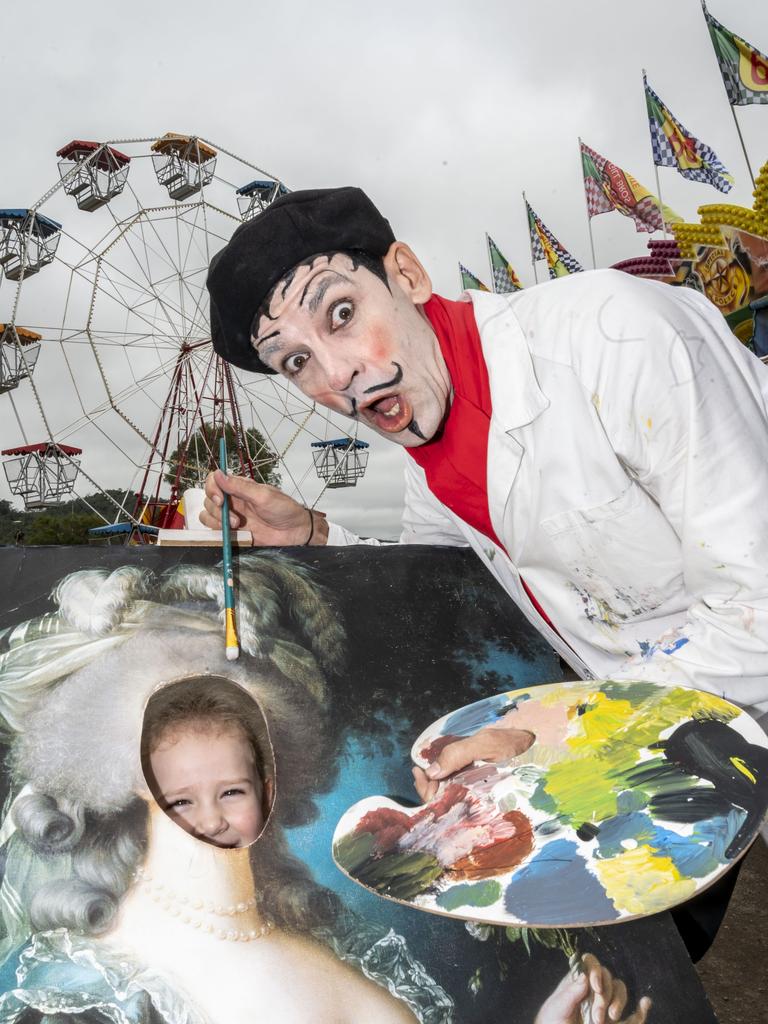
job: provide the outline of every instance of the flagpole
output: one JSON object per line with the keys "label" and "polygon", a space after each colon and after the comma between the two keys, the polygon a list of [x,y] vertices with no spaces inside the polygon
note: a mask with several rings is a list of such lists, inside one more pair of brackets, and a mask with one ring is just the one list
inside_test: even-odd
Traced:
{"label": "flagpole", "polygon": [[594,239],[591,224],[591,218],[589,210],[589,205],[583,171],[582,142],[581,138],[577,136],[579,145],[579,155],[582,168],[582,173],[588,229],[590,242],[593,269],[596,269],[596,261]]}
{"label": "flagpole", "polygon": [[[754,190],[756,186],[755,178],[749,158],[743,137],[738,121],[734,105],[732,104],[718,61],[718,68],[720,72],[720,77],[726,96],[727,102],[731,112],[739,139],[751,182]],[[705,0],[701,0],[702,11],[707,22],[709,12],[707,9]],[[709,33],[709,26],[707,23],[707,29]],[[716,60],[718,54],[715,52]]]}
{"label": "flagpole", "polygon": [[531,260],[534,273],[535,283],[538,284],[538,277],[535,258],[534,260],[533,246],[531,239],[531,234],[530,221],[528,217],[528,206],[525,192],[523,190],[522,195],[526,209],[526,219],[528,226],[529,238],[529,242],[531,250]]}
{"label": "flagpole", "polygon": [[664,214],[664,205],[661,193],[660,182],[658,170],[658,166],[654,161],[654,167],[656,182],[658,201],[659,199],[659,211],[662,223],[663,238],[667,241],[667,226]]}
{"label": "flagpole", "polygon": [[730,102],[730,98],[727,98],[741,145],[744,157],[752,184],[754,190],[756,187],[755,177],[750,163],[745,144],[737,118],[734,106]]}

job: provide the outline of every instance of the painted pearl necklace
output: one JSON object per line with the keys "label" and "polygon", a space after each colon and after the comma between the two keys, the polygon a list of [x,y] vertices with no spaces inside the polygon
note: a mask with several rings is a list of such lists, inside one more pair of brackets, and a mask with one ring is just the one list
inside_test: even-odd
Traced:
{"label": "painted pearl necklace", "polygon": [[243,930],[218,927],[200,917],[192,916],[187,908],[221,917],[234,917],[245,913],[256,906],[256,897],[228,906],[214,904],[195,897],[183,896],[175,893],[162,883],[154,880],[143,868],[138,867],[134,876],[137,882],[145,886],[151,899],[172,916],[177,918],[184,924],[224,941],[245,942],[254,941],[268,934],[274,927],[271,922],[267,922],[257,929]]}

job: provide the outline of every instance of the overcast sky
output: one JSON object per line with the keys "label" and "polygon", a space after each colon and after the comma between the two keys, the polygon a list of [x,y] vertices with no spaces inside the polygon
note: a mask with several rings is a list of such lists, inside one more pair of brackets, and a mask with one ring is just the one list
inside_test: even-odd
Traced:
{"label": "overcast sky", "polygon": [[[663,200],[691,221],[699,204],[726,201],[751,205],[751,186],[698,0],[648,0],[642,5],[618,5],[610,0],[494,0],[471,5],[453,0],[368,3],[335,1],[270,4],[224,0],[170,4],[136,0],[125,6],[31,0],[6,6],[3,17],[0,206],[29,207],[58,180],[55,151],[70,139],[154,138],[170,130],[202,136],[298,188],[357,184],[365,189],[431,271],[437,292],[456,298],[459,260],[488,282],[484,231],[491,234],[527,286],[533,278],[521,190],[562,243],[587,267],[591,265],[577,136],[655,190],[641,75],[644,66],[654,88],[686,127],[713,147],[737,181],[727,200],[711,187],[689,183],[670,169],[660,170]],[[359,532],[395,536],[401,501],[402,452],[377,441],[365,479],[356,488],[324,493],[319,506]],[[710,11],[730,28],[768,52],[768,5],[762,0],[711,0]],[[598,266],[643,252],[647,239],[616,213],[593,220]],[[755,171],[767,156],[768,109],[756,105],[739,109],[739,119]],[[86,241],[92,232],[70,198],[58,194],[41,209]],[[33,314],[61,301],[53,278],[39,274],[24,313],[31,324],[44,322]],[[95,432],[87,433],[89,473],[111,485],[109,445]],[[55,414],[74,400],[65,381],[43,371],[40,388]],[[6,396],[0,396],[1,447],[19,442],[19,429]],[[27,384],[14,394],[27,433],[41,432]],[[0,321],[8,319],[14,291],[5,280],[0,287]],[[153,428],[151,409],[137,400],[135,408],[146,433]]]}

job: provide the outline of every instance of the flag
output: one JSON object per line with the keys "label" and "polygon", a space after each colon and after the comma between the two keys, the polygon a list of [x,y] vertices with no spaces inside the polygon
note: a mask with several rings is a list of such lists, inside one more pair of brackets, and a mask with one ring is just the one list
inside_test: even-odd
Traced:
{"label": "flag", "polygon": [[768,58],[740,37],[731,32],[710,15],[705,7],[704,11],[709,31],[731,106],[756,103],[768,103]]}
{"label": "flag", "polygon": [[654,161],[655,165],[674,167],[687,179],[708,183],[725,193],[731,190],[733,179],[711,148],[690,134],[672,115],[648,83],[644,72],[644,84]]}
{"label": "flag", "polygon": [[589,218],[615,210],[633,219],[637,232],[650,232],[664,229],[664,223],[682,222],[682,218],[668,207],[661,204],[658,198],[646,189],[632,176],[581,142],[581,152],[584,182]]}
{"label": "flag", "polygon": [[576,259],[565,250],[552,233],[543,223],[526,200],[526,206],[529,225],[532,257],[533,261],[546,259],[548,267],[549,275],[551,279],[584,270]]}
{"label": "flag", "polygon": [[492,272],[493,290],[498,293],[509,293],[519,290],[523,287],[512,266],[505,258],[491,237],[486,233],[487,241]]}
{"label": "flag", "polygon": [[491,290],[486,285],[481,282],[479,278],[460,263],[459,266],[461,276],[462,290],[472,289],[488,292]]}

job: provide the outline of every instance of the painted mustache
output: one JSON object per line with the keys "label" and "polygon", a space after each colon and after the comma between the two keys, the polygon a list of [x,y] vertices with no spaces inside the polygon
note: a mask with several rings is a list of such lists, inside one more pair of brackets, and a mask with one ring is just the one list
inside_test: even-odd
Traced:
{"label": "painted mustache", "polygon": [[364,394],[371,394],[397,385],[402,381],[403,375],[402,367],[397,363],[393,361],[392,365],[396,367],[396,374],[392,379],[379,385],[375,385],[365,389]]}
{"label": "painted mustache", "polygon": [[[368,395],[392,387],[396,386],[403,380],[403,371],[401,365],[393,361],[392,365],[396,368],[395,376],[390,380],[380,384],[372,386],[364,390],[364,394]],[[350,397],[351,407],[351,417],[358,417],[357,401],[354,397]]]}

